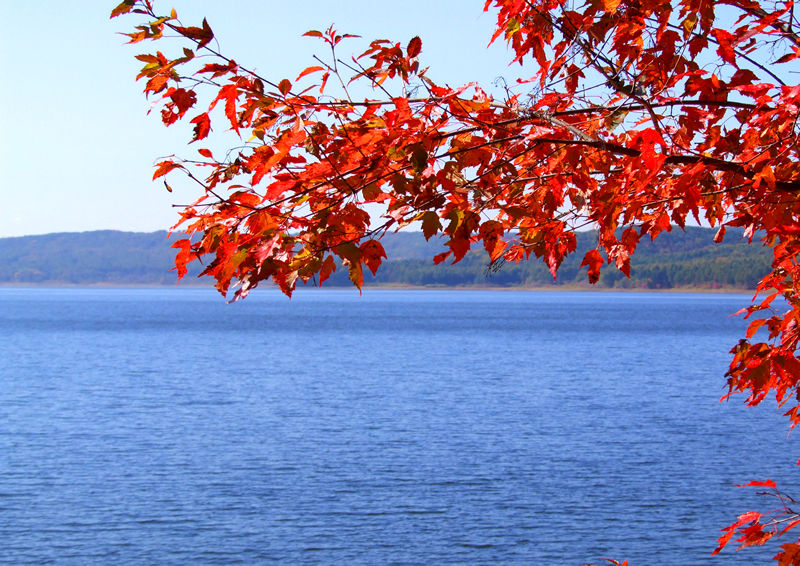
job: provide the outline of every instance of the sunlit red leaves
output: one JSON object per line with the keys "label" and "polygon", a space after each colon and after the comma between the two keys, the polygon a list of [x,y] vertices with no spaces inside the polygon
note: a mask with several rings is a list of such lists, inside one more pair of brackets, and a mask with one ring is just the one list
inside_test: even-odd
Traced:
{"label": "sunlit red leaves", "polygon": [[151,0],[126,0],[113,9],[110,17],[114,18],[125,13],[143,14],[153,17],[149,24],[136,26],[137,32],[123,34],[130,38],[129,43],[138,43],[147,39],[156,40],[162,38],[165,25],[172,20],[177,20],[177,15],[174,9],[171,11],[169,16],[156,17],[152,9],[152,4]]}
{"label": "sunlit red leaves", "polygon": [[182,88],[173,88],[167,90],[163,97],[170,100],[162,110],[162,120],[165,125],[171,125],[181,118],[197,101],[196,93]]}
{"label": "sunlit red leaves", "polygon": [[[768,479],[764,481],[753,481],[737,487],[764,487],[771,490],[763,494],[773,495],[782,502],[782,506],[775,510],[765,513],[751,511],[740,515],[736,522],[723,529],[723,534],[719,539],[719,544],[712,554],[717,554],[732,540],[740,544],[739,548],[762,545],[773,537],[779,537],[800,525],[800,515],[788,507],[786,501],[793,502],[791,498],[781,493],[774,481]],[[795,543],[781,545],[783,550],[773,558],[781,564],[795,564],[800,555],[798,551],[799,545]]]}
{"label": "sunlit red leaves", "polygon": [[137,59],[145,63],[145,65],[137,76],[137,80],[140,78],[145,77],[149,79],[145,88],[145,94],[150,92],[157,93],[166,89],[167,85],[170,80],[178,80],[178,76],[173,69],[175,62],[171,61],[164,56],[160,51],[154,55],[144,54],[136,56]]}
{"label": "sunlit red leaves", "polygon": [[331,46],[336,46],[342,39],[360,37],[352,34],[339,34],[331,25],[324,33],[317,30],[310,30],[304,33],[303,36],[314,37],[322,39]]}
{"label": "sunlit red leaves", "polygon": [[[519,232],[519,238],[524,250],[525,260],[533,253],[537,257],[542,259],[555,279],[559,268],[565,257],[574,252],[576,248],[576,238],[574,234],[565,230],[565,226],[561,222],[550,220],[546,225],[534,228],[527,228]],[[514,261],[520,256],[513,245],[509,254],[504,254],[505,258]]]}
{"label": "sunlit red leaves", "polygon": [[[787,311],[752,320],[745,339],[735,347],[727,381],[731,392],[744,392],[750,405],[774,394],[781,405],[797,398],[800,364],[796,356],[800,337],[800,219],[797,123],[800,112],[800,86],[779,83],[775,74],[754,57],[768,49],[778,63],[792,62],[798,56],[800,41],[782,19],[789,6],[747,9],[737,26],[722,26],[715,1],[686,0],[675,5],[660,1],[596,0],[568,9],[563,2],[490,0],[498,19],[494,39],[506,38],[514,61],[536,61],[516,83],[493,89],[494,97],[473,82],[451,89],[420,69],[421,41],[374,40],[344,73],[337,47],[348,36],[330,28],[304,34],[324,41],[333,58],[301,69],[295,81],[319,79],[319,99],[289,80],[262,76],[213,51],[211,26],[176,26],[176,15],[158,16],[148,2],[124,2],[113,9],[112,18],[132,11],[150,19],[128,35],[132,42],[178,35],[203,58],[187,48],[178,60],[158,52],[139,56],[147,93],[161,93],[162,119],[167,126],[191,115],[192,142],[211,136],[213,119],[241,134],[242,144],[227,151],[197,150],[205,161],[159,161],[154,179],[180,167],[197,166],[206,174],[192,177],[205,186],[204,196],[181,213],[182,226],[197,244],[182,243],[176,265],[181,275],[187,262],[206,255],[205,270],[224,294],[238,285],[236,299],[268,279],[289,295],[298,282],[325,282],[341,260],[355,286],[364,285],[363,267],[375,273],[387,256],[377,239],[383,231],[418,224],[428,240],[440,237],[445,250],[433,258],[434,263],[463,259],[470,250],[484,248],[490,261],[540,258],[555,276],[564,259],[576,249],[575,229],[597,228],[597,246],[582,257],[589,282],[598,282],[604,263],[628,275],[639,239],[694,222],[719,226],[719,240],[728,227],[743,227],[746,239],[762,240],[774,250],[775,264],[759,285],[760,298],[748,315],[771,309],[776,296],[787,300]],[[770,536],[762,517],[746,516],[722,536],[750,545],[763,543]],[[350,99],[338,84],[367,92],[366,99]],[[791,405],[786,412],[794,425],[800,422],[800,408]],[[795,547],[785,544],[784,563],[794,560]],[[381,203],[385,213],[372,213],[370,203]],[[206,112],[188,114],[200,104]]]}
{"label": "sunlit red leaves", "polygon": [[742,543],[740,548],[744,548],[750,546],[758,546],[762,545],[774,536],[774,532],[764,530],[762,525],[757,522],[740,530],[741,537],[738,540]]}
{"label": "sunlit red leaves", "polygon": [[476,213],[470,210],[465,210],[457,208],[453,208],[446,217],[450,221],[444,230],[445,234],[449,235],[450,239],[445,242],[453,256],[453,263],[459,262],[464,257],[471,247],[471,241],[473,233],[477,231],[480,223],[480,218]]}
{"label": "sunlit red leaves", "polygon": [[718,540],[718,546],[711,554],[717,554],[729,543],[732,538],[738,534],[739,538],[735,539],[742,547],[758,545],[762,544],[775,534],[763,531],[765,525],[760,522],[762,514],[757,512],[748,512],[739,516],[737,521],[724,529],[723,534]]}
{"label": "sunlit red leaves", "polygon": [[155,55],[147,54],[142,54],[135,56],[136,59],[145,63],[145,65],[137,76],[136,80],[145,76],[151,76],[156,73],[162,68],[169,65],[170,61],[159,50]]}
{"label": "sunlit red leaves", "polygon": [[[399,78],[404,82],[408,83],[409,77],[419,69],[419,64],[416,57],[407,57],[399,43],[393,44],[385,40],[377,40],[370,43],[370,48],[360,55],[358,59],[373,59],[373,65],[364,68],[362,72],[356,75],[355,79],[366,77],[376,86],[383,85],[387,79]],[[411,47],[416,50],[416,43]]]}

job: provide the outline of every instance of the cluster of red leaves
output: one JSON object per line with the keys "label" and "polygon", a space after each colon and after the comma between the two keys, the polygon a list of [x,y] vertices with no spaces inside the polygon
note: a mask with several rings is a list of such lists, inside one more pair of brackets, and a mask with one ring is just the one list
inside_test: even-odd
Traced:
{"label": "cluster of red leaves", "polygon": [[[753,406],[773,393],[794,425],[800,422],[800,362],[796,356],[800,333],[800,168],[798,161],[800,86],[788,82],[799,69],[800,43],[792,1],[722,0],[486,0],[484,10],[497,12],[496,39],[505,39],[524,74],[498,98],[472,83],[454,89],[437,83],[419,61],[424,48],[418,37],[405,44],[374,40],[360,56],[343,61],[336,50],[349,35],[312,30],[305,35],[320,40],[331,57],[301,71],[296,80],[265,78],[220,53],[209,24],[182,26],[175,12],[158,16],[151,0],[125,0],[111,14],[135,13],[148,20],[128,35],[131,43],[177,36],[185,42],[176,58],[157,52],[140,56],[146,95],[161,96],[165,126],[189,118],[195,143],[210,136],[213,123],[238,134],[243,142],[220,158],[202,147],[194,159],[169,158],[158,163],[154,178],[179,170],[203,188],[199,200],[184,209],[178,225],[188,236],[177,243],[177,273],[184,275],[188,261],[201,261],[223,294],[241,298],[263,281],[272,280],[289,296],[299,280],[323,283],[339,265],[345,265],[355,286],[362,286],[364,265],[374,273],[386,255],[379,238],[386,232],[419,222],[426,238],[441,237],[446,250],[433,261],[460,261],[474,245],[483,246],[492,262],[541,258],[555,275],[564,258],[576,250],[575,230],[591,226],[598,231],[597,246],[582,258],[590,282],[596,282],[607,263],[629,274],[630,259],[642,237],[652,238],[692,220],[718,227],[721,240],[728,226],[744,228],[747,239],[760,239],[774,251],[773,269],[760,283],[754,304],[743,312],[752,319],[746,337],[734,349],[728,377],[729,393],[744,392]],[[730,534],[753,522],[739,520]]]}
{"label": "cluster of red leaves", "polygon": [[[780,501],[780,508],[764,513],[752,511],[740,515],[737,521],[723,529],[723,534],[719,539],[719,544],[712,554],[718,554],[732,539],[740,544],[740,548],[762,545],[773,537],[781,535],[800,524],[800,513],[795,512],[790,506],[795,500],[779,492],[774,481],[768,479],[764,481],[754,481],[738,487],[765,487],[771,490],[762,494],[774,496]],[[782,566],[787,566],[800,564],[800,543],[788,543],[781,546],[781,551],[773,558]]]}

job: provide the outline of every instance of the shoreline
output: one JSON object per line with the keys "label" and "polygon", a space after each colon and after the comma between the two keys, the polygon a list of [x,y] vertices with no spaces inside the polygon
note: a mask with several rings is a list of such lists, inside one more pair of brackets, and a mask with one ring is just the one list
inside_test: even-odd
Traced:
{"label": "shoreline", "polygon": [[[574,284],[539,286],[502,286],[480,285],[459,286],[386,284],[365,284],[362,288],[362,292],[389,290],[418,291],[489,291],[512,292],[596,292],[647,293],[756,294],[754,289],[727,287],[711,288],[695,287],[647,288],[638,287],[632,288],[602,287]],[[51,282],[33,283],[11,282],[0,282],[0,289],[23,288],[63,288],[112,289],[116,288],[147,289],[208,289],[216,292],[213,285],[200,283],[163,284],[159,283],[110,283],[104,282],[84,283]],[[316,286],[310,285],[297,287],[296,291],[335,290],[352,290],[358,292],[356,286]],[[277,286],[271,285],[258,288],[262,290],[278,290]]]}

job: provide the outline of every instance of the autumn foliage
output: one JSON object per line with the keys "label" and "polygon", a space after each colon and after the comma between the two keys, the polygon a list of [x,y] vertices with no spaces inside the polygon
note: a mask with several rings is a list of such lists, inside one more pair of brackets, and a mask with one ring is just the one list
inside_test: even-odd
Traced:
{"label": "autumn foliage", "polygon": [[[740,227],[774,251],[773,270],[762,279],[752,305],[742,311],[752,319],[746,336],[734,348],[728,377],[729,393],[744,392],[752,406],[773,394],[794,426],[800,421],[800,362],[797,357],[800,323],[800,177],[798,136],[800,39],[792,1],[720,0],[585,0],[487,0],[483,8],[498,17],[493,41],[505,41],[520,78],[497,95],[471,83],[455,88],[441,84],[421,60],[425,50],[419,37],[402,43],[375,41],[355,58],[341,51],[349,36],[332,29],[306,32],[326,54],[292,79],[263,76],[223,54],[208,22],[185,26],[174,11],[162,15],[149,0],[126,0],[113,10],[112,17],[133,12],[143,21],[128,35],[131,43],[157,39],[164,52],[138,55],[146,95],[159,101],[165,126],[184,120],[193,126],[192,155],[159,161],[153,178],[182,173],[198,184],[199,199],[183,209],[178,227],[187,234],[177,245],[176,270],[183,276],[188,262],[201,261],[221,293],[240,299],[268,279],[289,296],[299,281],[322,284],[340,264],[360,288],[365,267],[374,273],[386,257],[380,235],[416,223],[428,238],[443,238],[443,252],[432,261],[460,261],[472,247],[484,247],[491,262],[520,261],[536,255],[555,275],[564,257],[576,250],[576,229],[596,228],[598,245],[582,258],[589,282],[597,282],[601,269],[616,268],[627,274],[638,242],[692,221],[717,227],[720,241],[728,226]],[[747,513],[724,532],[719,548],[731,540],[757,545],[799,523]],[[237,148],[221,154],[205,147],[210,135],[230,129],[241,138]],[[798,544],[785,544],[776,558],[783,564],[800,564]]]}

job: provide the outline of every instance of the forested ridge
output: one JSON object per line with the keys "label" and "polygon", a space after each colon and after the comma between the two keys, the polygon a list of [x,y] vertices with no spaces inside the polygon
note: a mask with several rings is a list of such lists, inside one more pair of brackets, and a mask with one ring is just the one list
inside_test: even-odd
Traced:
{"label": "forested ridge", "polygon": [[[95,231],[78,233],[61,233],[0,239],[0,284],[168,284],[175,284],[177,274],[173,271],[175,250],[170,247],[166,232],[139,233],[114,231]],[[686,232],[676,229],[655,241],[643,240],[632,263],[631,280],[612,267],[603,271],[598,286],[608,288],[729,288],[752,289],[770,267],[770,252],[758,244],[748,244],[741,239],[741,234],[730,231],[722,243],[713,244],[713,229],[687,227]],[[591,232],[578,233],[578,252],[565,259],[555,283],[545,264],[534,260],[517,264],[508,262],[490,267],[484,251],[472,251],[459,263],[434,265],[431,258],[442,250],[441,244],[433,240],[427,242],[419,231],[386,235],[382,241],[389,257],[376,277],[365,272],[365,284],[372,285],[450,286],[496,286],[500,287],[568,285],[587,285],[585,268],[579,268],[582,253],[596,244],[596,235]],[[338,269],[324,286],[350,286],[347,269]],[[182,284],[208,284],[207,280],[187,276]]]}

